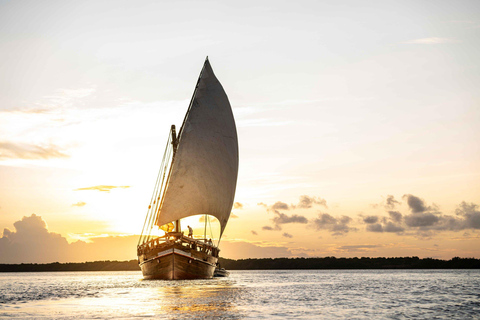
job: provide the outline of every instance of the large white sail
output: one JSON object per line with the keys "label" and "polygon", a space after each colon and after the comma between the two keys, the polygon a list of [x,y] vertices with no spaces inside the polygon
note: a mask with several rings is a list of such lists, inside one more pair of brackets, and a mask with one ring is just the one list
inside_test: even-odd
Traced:
{"label": "large white sail", "polygon": [[169,222],[194,215],[207,214],[214,216],[219,220],[222,234],[230,215],[234,199],[238,170],[238,143],[235,123],[231,107],[226,94],[222,86],[215,76],[207,58],[202,71],[188,112],[179,134],[177,150],[173,161],[170,178],[163,198],[163,202],[158,212],[156,224],[160,226]]}

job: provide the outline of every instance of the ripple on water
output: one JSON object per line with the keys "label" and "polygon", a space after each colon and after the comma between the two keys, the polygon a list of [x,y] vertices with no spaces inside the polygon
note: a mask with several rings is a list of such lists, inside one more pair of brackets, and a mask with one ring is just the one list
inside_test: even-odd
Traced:
{"label": "ripple on water", "polygon": [[160,317],[169,319],[212,318],[235,319],[269,319],[282,318],[313,319],[322,318],[393,319],[410,318],[464,319],[480,315],[480,304],[479,300],[480,270],[373,270],[291,270],[276,271],[231,271],[231,277],[207,280],[173,281],[143,281],[139,272],[98,272],[18,273],[0,274],[0,318],[32,318],[51,317],[116,319],[138,317]]}

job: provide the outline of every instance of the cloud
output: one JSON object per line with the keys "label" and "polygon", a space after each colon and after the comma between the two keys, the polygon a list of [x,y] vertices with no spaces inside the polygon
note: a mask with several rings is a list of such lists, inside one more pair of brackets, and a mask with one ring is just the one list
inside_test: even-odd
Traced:
{"label": "cloud", "polygon": [[343,216],[336,218],[327,213],[322,213],[317,216],[319,217],[310,221],[311,225],[318,230],[329,230],[334,235],[343,235],[347,232],[357,230],[348,226],[348,225],[352,220],[349,216]]}
{"label": "cloud", "polygon": [[326,200],[319,197],[304,195],[300,195],[298,204],[293,204],[289,205],[285,202],[279,201],[270,206],[262,202],[256,204],[267,208],[267,211],[272,211],[276,213],[280,210],[292,210],[297,208],[300,209],[308,209],[313,207],[313,205],[319,205],[327,208]]}
{"label": "cloud", "polygon": [[400,222],[402,219],[402,214],[400,212],[396,211],[388,211],[390,218],[391,219],[396,222]]}
{"label": "cloud", "polygon": [[86,203],[84,202],[78,202],[76,203],[71,205],[74,206],[81,207],[86,205]]}
{"label": "cloud", "polygon": [[370,232],[379,232],[402,233],[406,231],[413,231],[421,238],[430,238],[434,236],[436,232],[443,231],[458,231],[468,229],[480,229],[480,211],[477,204],[462,202],[455,211],[455,216],[442,214],[436,205],[427,206],[424,200],[416,196],[409,194],[402,196],[406,200],[411,214],[403,215],[398,211],[388,211],[389,216],[376,219],[376,216],[363,217],[363,222],[367,225],[366,230]]}
{"label": "cloud", "polygon": [[109,192],[113,189],[120,188],[126,189],[124,188],[130,188],[130,186],[115,186],[103,185],[99,185],[97,186],[82,188],[75,189],[74,191],[93,190],[95,190],[103,192]]}
{"label": "cloud", "polygon": [[401,233],[405,231],[405,227],[404,229],[402,226],[395,224],[391,222],[387,222],[387,223],[384,227],[384,232],[397,233]]}
{"label": "cloud", "polygon": [[282,236],[288,238],[292,238],[293,236],[292,235],[287,233],[283,233]]}
{"label": "cloud", "polygon": [[281,227],[277,225],[275,225],[275,227],[268,226],[264,226],[263,225],[262,230],[271,231],[280,231],[281,229]]}
{"label": "cloud", "polygon": [[45,221],[39,216],[32,214],[31,216],[22,218],[21,220],[14,223],[14,231],[5,228],[0,243],[0,263],[38,263],[61,262],[79,262],[97,260],[130,260],[136,258],[136,245],[138,240],[138,236],[110,236],[99,238],[93,238],[91,243],[80,241],[69,244],[66,239],[59,234],[53,232],[49,232]]}
{"label": "cloud", "polygon": [[363,218],[363,221],[368,224],[373,224],[377,222],[378,221],[378,217],[376,216],[368,216]]}
{"label": "cloud", "polygon": [[230,214],[230,218],[240,218],[238,216],[232,213]]}
{"label": "cloud", "polygon": [[478,209],[478,205],[477,205],[473,203],[468,204],[464,200],[458,207],[455,211],[456,215],[460,216],[464,219],[463,223],[463,227],[467,229],[480,229],[480,212]]}
{"label": "cloud", "polygon": [[412,227],[427,227],[432,226],[436,224],[440,221],[440,217],[437,215],[432,213],[426,212],[428,213],[419,212],[421,213],[413,213],[409,215],[405,216],[405,222],[407,226]]}
{"label": "cloud", "polygon": [[383,247],[380,245],[344,245],[346,246],[341,246],[336,248],[337,251],[348,252],[366,252],[371,251],[376,248]]}
{"label": "cloud", "polygon": [[296,206],[296,207],[301,208],[310,208],[315,204],[323,206],[326,208],[328,208],[326,202],[326,200],[321,198],[315,197],[311,197],[307,195],[303,195],[301,196],[300,197],[299,202]]}
{"label": "cloud", "polygon": [[396,205],[399,205],[400,203],[399,201],[395,200],[393,195],[387,195],[387,197],[385,201],[385,208],[390,209],[394,209]]}
{"label": "cloud", "polygon": [[258,233],[256,231],[252,230],[251,231],[252,235],[258,235]]}
{"label": "cloud", "polygon": [[278,201],[270,207],[271,209],[275,211],[278,210],[289,210],[289,208],[288,204],[284,203],[280,201]]}
{"label": "cloud", "polygon": [[34,144],[22,143],[0,142],[0,160],[13,159],[26,159],[35,160],[40,159],[63,158],[68,158],[69,156],[61,150],[58,146],[51,144],[42,145]]}
{"label": "cloud", "polygon": [[233,205],[233,208],[236,209],[243,209],[243,204],[239,202],[235,202]]}
{"label": "cloud", "polygon": [[447,38],[433,37],[429,37],[431,38],[424,38],[416,39],[404,42],[406,44],[425,44],[429,45],[449,43],[457,42],[456,40]]}
{"label": "cloud", "polygon": [[313,197],[306,195],[300,196],[298,204],[294,204],[288,205],[287,203],[280,201],[275,202],[273,205],[269,206],[265,203],[261,202],[257,204],[266,208],[268,212],[273,212],[275,216],[271,219],[276,228],[266,229],[264,230],[282,230],[280,225],[290,223],[296,223],[307,224],[308,220],[305,216],[294,214],[289,216],[279,211],[282,210],[306,209],[310,209],[314,205],[321,205],[327,208],[326,200],[318,197]]}
{"label": "cloud", "polygon": [[370,232],[375,232],[400,233],[406,230],[402,227],[391,222],[388,222],[384,225],[383,225],[379,223],[371,224],[367,225],[367,226],[366,230]]}
{"label": "cloud", "polygon": [[374,224],[368,224],[367,227],[367,231],[374,232],[383,232],[383,228],[381,224],[377,223],[372,223]]}
{"label": "cloud", "polygon": [[406,194],[402,197],[407,199],[407,203],[409,207],[413,213],[418,213],[423,212],[429,210],[428,206],[427,208],[426,206],[423,199],[420,199],[420,198],[410,194]]}
{"label": "cloud", "polygon": [[[200,216],[198,221],[201,223],[204,223],[205,221],[205,215],[202,215]],[[212,216],[209,216],[209,221],[212,222],[218,222],[218,219]]]}
{"label": "cloud", "polygon": [[308,223],[308,219],[303,216],[294,214],[294,215],[289,216],[285,214],[281,213],[276,213],[275,217],[271,220],[273,221],[275,225],[278,225],[290,223],[300,223],[304,224]]}

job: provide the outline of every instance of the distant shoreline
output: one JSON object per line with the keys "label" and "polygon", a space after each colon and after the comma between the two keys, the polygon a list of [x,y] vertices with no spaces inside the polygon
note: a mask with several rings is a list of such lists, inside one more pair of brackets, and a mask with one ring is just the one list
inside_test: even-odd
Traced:
{"label": "distant shoreline", "polygon": [[[345,258],[325,257],[323,258],[274,258],[252,259],[241,259],[237,260],[221,258],[219,259],[220,265],[228,270],[282,270],[308,269],[312,270],[331,269],[344,269],[342,270],[355,269],[480,269],[480,259],[470,258],[460,258],[456,257],[449,260],[444,260],[429,258],[408,257],[388,258]],[[59,262],[41,264],[33,263],[11,264],[0,264],[0,272],[46,272],[69,271],[140,271],[137,260],[121,261],[106,261],[100,261],[77,263],[57,263]]]}

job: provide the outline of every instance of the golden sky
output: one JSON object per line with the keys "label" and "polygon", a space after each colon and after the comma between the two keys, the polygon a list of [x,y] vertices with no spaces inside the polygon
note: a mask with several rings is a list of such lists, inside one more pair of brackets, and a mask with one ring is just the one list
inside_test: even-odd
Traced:
{"label": "golden sky", "polygon": [[[222,256],[230,258],[302,256],[411,256],[449,258],[456,256],[480,258],[480,95],[479,91],[480,7],[479,1],[302,1],[294,2],[266,1],[117,1],[113,7],[110,1],[0,1],[0,233],[0,262],[28,262],[75,261],[136,258],[135,246],[142,227],[171,123],[180,126],[206,55],[229,97],[237,125],[240,153],[240,169],[233,213],[220,244]],[[198,217],[189,220],[197,233],[203,232]]]}

